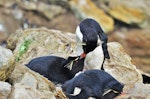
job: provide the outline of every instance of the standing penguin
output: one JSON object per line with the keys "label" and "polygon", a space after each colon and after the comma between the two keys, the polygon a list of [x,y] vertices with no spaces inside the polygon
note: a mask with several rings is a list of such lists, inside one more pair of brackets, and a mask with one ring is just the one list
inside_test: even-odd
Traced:
{"label": "standing penguin", "polygon": [[85,56],[88,53],[94,50],[97,46],[101,44],[102,46],[104,58],[110,59],[108,58],[110,58],[107,48],[107,43],[108,39],[106,34],[103,31],[100,25],[94,20],[90,18],[88,18],[84,20],[78,25],[80,26],[77,26],[76,31],[77,48],[77,53],[80,57],[80,55],[83,56],[81,55]]}

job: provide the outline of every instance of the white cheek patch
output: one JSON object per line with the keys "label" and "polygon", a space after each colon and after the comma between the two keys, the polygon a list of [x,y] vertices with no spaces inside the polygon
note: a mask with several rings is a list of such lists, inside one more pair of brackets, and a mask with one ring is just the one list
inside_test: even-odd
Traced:
{"label": "white cheek patch", "polygon": [[83,34],[81,33],[80,28],[78,25],[76,31],[76,36],[77,40],[80,40],[79,44],[81,42],[83,42]]}
{"label": "white cheek patch", "polygon": [[70,95],[75,96],[79,94],[80,94],[81,90],[81,88],[77,87],[75,87],[74,90],[73,94]]}
{"label": "white cheek patch", "polygon": [[82,46],[83,44],[84,46],[83,39],[83,35],[80,30],[80,28],[81,27],[77,26],[76,33],[76,40],[77,44],[76,49],[77,55],[79,56],[84,52]]}

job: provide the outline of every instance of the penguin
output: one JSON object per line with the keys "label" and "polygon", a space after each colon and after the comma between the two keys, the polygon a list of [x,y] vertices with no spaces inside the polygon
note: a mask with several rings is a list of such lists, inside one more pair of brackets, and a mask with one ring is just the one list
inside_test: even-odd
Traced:
{"label": "penguin", "polygon": [[80,55],[82,56],[86,56],[86,54],[94,50],[98,45],[102,45],[103,53],[102,53],[104,56],[104,60],[105,58],[110,59],[110,58],[107,48],[107,43],[108,39],[107,36],[102,29],[98,22],[97,23],[94,19],[90,18],[86,18],[88,19],[85,19],[77,26],[75,34],[76,34],[77,48],[76,47],[77,51],[77,55],[80,56]]}
{"label": "penguin", "polygon": [[61,87],[64,92],[69,99],[86,99],[90,98],[95,99],[112,99],[122,93],[122,92],[124,85],[118,81],[109,74],[106,72],[102,70],[98,70],[94,69],[92,70],[88,70],[81,73],[70,80],[66,81]]}
{"label": "penguin", "polygon": [[[63,57],[53,56],[41,56],[43,57],[38,57],[33,59],[27,64],[24,65],[26,66],[32,70],[39,73],[40,74],[47,78],[55,84],[57,85],[58,84],[62,84],[66,81],[69,80],[74,77],[76,73],[83,70],[84,63],[84,59],[86,58],[82,58],[78,59],[80,57],[68,57],[67,59],[61,58]],[[65,66],[72,64],[72,68],[70,69],[69,69]]]}

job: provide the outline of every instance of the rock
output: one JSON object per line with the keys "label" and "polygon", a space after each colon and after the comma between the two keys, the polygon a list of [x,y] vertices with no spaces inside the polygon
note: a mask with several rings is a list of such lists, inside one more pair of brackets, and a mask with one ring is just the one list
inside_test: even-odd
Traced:
{"label": "rock", "polygon": [[144,71],[145,72],[150,73],[150,66],[149,68],[150,62],[150,51],[147,49],[150,49],[149,43],[150,39],[150,34],[149,36],[150,32],[149,29],[133,29],[129,30],[125,30],[127,31],[119,30],[121,31],[116,31],[110,35],[109,36],[109,41],[116,41],[122,44],[127,52],[133,59],[134,64],[140,69]]}
{"label": "rock", "polygon": [[42,98],[40,94],[41,93],[36,90],[31,88],[31,87],[24,85],[20,85],[22,84],[18,83],[14,85],[12,89],[11,98],[12,99],[41,99]]}
{"label": "rock", "polygon": [[114,99],[149,99],[150,97],[150,84],[136,83],[132,85],[126,85],[124,88],[124,94],[122,94]]}
{"label": "rock", "polygon": [[4,48],[0,46],[0,81],[4,81],[9,77],[12,72],[14,68],[14,61],[15,59],[13,54],[11,50]]}
{"label": "rock", "polygon": [[54,18],[52,18],[54,19],[50,21],[52,22],[48,22],[50,23],[46,26],[48,27],[56,30],[67,31],[72,32],[70,33],[75,33],[76,27],[79,25],[80,21],[75,17],[73,13],[69,12],[68,12],[64,14],[62,14]]}
{"label": "rock", "polygon": [[1,6],[10,7],[15,3],[15,0],[0,0],[0,4]]}
{"label": "rock", "polygon": [[142,76],[140,72],[132,62],[131,57],[125,52],[123,47],[121,46],[122,45],[116,42],[110,42],[112,43],[108,43],[108,50],[110,57],[110,59],[106,59],[104,63],[104,70],[110,74],[120,82],[124,84],[133,84],[138,82],[142,82],[143,81]]}
{"label": "rock", "polygon": [[62,13],[66,12],[66,10],[60,6],[56,5],[50,5],[43,3],[39,3],[38,6],[40,7],[37,7],[37,10],[43,14],[44,16],[50,20],[51,19],[58,15],[62,14]]}
{"label": "rock", "polygon": [[1,6],[0,10],[1,8],[0,13],[0,36],[1,34],[0,39],[0,44],[2,41],[6,41],[6,40],[10,34],[16,31],[17,28],[18,30],[19,26],[19,22],[13,18],[10,12],[11,10],[7,8],[2,8]]}
{"label": "rock", "polygon": [[10,95],[11,91],[11,85],[9,83],[0,81],[0,99],[8,99]]}
{"label": "rock", "polygon": [[23,2],[20,0],[18,1],[18,5],[22,8],[26,10],[33,11],[37,11],[43,15],[48,19],[50,20],[54,17],[63,13],[67,11],[66,10],[60,6],[58,5],[50,4],[38,1],[25,1]]}
{"label": "rock", "polygon": [[[18,63],[17,63],[13,72],[10,77],[10,79],[9,79],[14,86],[13,85],[13,90],[11,94],[11,98],[14,99],[19,99],[23,97],[27,97],[26,99],[56,99],[55,97],[58,97],[60,99],[66,99],[63,93],[64,92],[57,91],[55,85],[46,78],[39,74],[29,69],[25,66]],[[59,94],[57,93],[60,92]]]}
{"label": "rock", "polygon": [[41,28],[37,29],[27,29],[23,31],[24,30],[19,30],[14,34],[12,34],[8,40],[9,49],[10,48],[15,48],[14,53],[16,60],[23,64],[27,64],[30,60],[36,57],[48,55],[55,55],[60,56],[65,58],[73,52],[76,44],[75,41],[75,35],[74,35],[70,33],[64,33],[60,31],[54,30],[49,30],[44,28]]}
{"label": "rock", "polygon": [[99,0],[99,6],[102,8],[114,18],[123,22],[127,24],[139,26],[143,28],[149,27],[150,21],[150,14],[148,10],[148,9],[150,5],[150,1],[146,0],[139,0],[138,2],[135,0],[124,0],[126,1],[118,0]]}
{"label": "rock", "polygon": [[94,18],[98,23],[99,21],[99,23],[102,27],[102,28],[105,32],[109,32],[113,30],[114,28],[114,22],[112,18],[110,16],[106,15],[106,13],[95,5],[91,0],[81,0],[83,1],[79,0],[72,0],[68,3],[70,3],[70,6],[73,11],[74,11],[75,15],[79,17],[80,19],[84,19],[89,17]]}

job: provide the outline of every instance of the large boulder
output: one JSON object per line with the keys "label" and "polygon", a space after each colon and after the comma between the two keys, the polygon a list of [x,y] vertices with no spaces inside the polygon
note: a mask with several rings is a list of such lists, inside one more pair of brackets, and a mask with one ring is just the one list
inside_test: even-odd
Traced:
{"label": "large boulder", "polygon": [[9,77],[12,72],[14,68],[15,57],[14,56],[11,50],[4,48],[0,46],[0,81],[4,81]]}
{"label": "large boulder", "polygon": [[116,42],[110,42],[112,43],[108,43],[108,50],[110,57],[110,59],[106,59],[106,61],[104,63],[104,67],[105,71],[112,75],[115,78],[122,83],[127,84],[133,84],[138,82],[142,82],[143,81],[142,76],[140,72],[132,62],[132,60],[130,56],[125,52],[123,46],[120,44]]}
{"label": "large boulder", "polygon": [[66,99],[66,97],[60,88],[59,91],[54,84],[46,78],[39,74],[29,69],[25,66],[22,65],[18,63],[16,63],[15,66],[15,68],[11,75],[9,79],[12,84],[13,84],[12,89],[11,95],[11,99],[19,99],[25,97],[27,98],[25,99],[34,99],[32,98],[41,99],[55,99],[57,98],[62,99]]}
{"label": "large boulder", "polygon": [[16,58],[16,62],[17,61],[23,64],[27,64],[30,60],[36,57],[50,55],[55,55],[60,56],[65,58],[69,56],[68,55],[72,54],[74,51],[76,43],[75,42],[75,35],[74,35],[70,33],[65,33],[61,31],[55,30],[49,30],[45,28],[41,28],[37,29],[33,29],[19,30],[14,34],[11,35],[8,39],[8,47],[11,48],[15,48],[15,50],[13,52]]}

